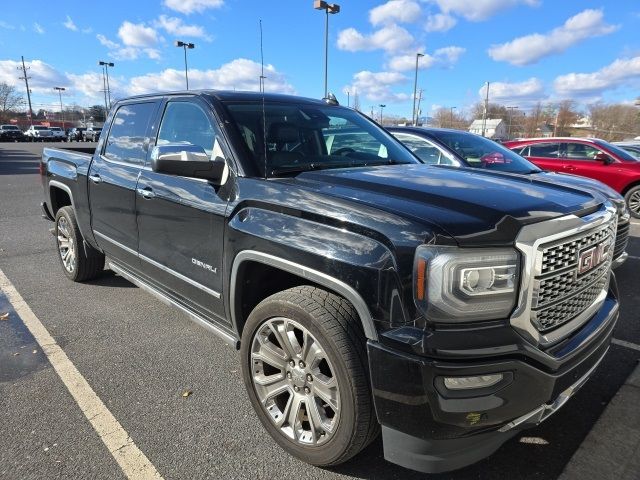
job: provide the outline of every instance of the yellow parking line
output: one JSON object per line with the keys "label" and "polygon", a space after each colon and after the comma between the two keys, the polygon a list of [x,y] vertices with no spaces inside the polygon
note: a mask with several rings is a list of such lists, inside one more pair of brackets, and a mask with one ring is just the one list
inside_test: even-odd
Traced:
{"label": "yellow parking line", "polygon": [[108,409],[33,312],[3,272],[0,269],[0,288],[6,296],[14,309],[36,340],[46,355],[49,361],[85,416],[97,433],[128,479],[162,479],[160,474]]}

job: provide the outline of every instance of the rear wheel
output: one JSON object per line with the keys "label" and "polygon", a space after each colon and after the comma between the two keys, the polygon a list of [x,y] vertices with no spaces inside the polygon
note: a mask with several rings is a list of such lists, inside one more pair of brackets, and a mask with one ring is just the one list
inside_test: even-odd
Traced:
{"label": "rear wheel", "polygon": [[66,206],[59,209],[56,215],[55,224],[55,229],[56,243],[61,264],[65,275],[73,281],[80,282],[92,279],[99,275],[104,269],[105,258],[103,254],[88,245],[85,246],[81,233],[78,227],[74,212],[72,206]]}
{"label": "rear wheel", "polygon": [[368,374],[368,364],[364,338],[354,307],[343,298],[312,286],[301,286],[277,293],[261,302],[250,315],[243,331],[241,353],[244,382],[255,411],[267,431],[278,444],[289,453],[310,464],[321,466],[337,465],[357,454],[375,438],[379,428],[373,407]]}
{"label": "rear wheel", "polygon": [[640,218],[640,185],[639,185],[632,188],[626,193],[625,198],[628,207],[632,216],[636,218]]}

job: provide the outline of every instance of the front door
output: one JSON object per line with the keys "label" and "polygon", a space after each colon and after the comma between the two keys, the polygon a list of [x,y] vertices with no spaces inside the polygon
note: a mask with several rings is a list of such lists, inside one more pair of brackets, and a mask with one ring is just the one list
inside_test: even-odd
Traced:
{"label": "front door", "polygon": [[113,118],[107,139],[98,146],[100,154],[95,156],[88,173],[89,183],[89,198],[92,227],[96,241],[108,256],[118,259],[130,267],[137,268],[138,229],[136,219],[136,186],[140,172],[145,163],[149,141],[148,136],[149,124],[158,105],[157,101],[150,101],[124,104],[119,107]]}
{"label": "front door", "polygon": [[[204,315],[226,325],[222,295],[222,253],[225,215],[227,203],[219,188],[205,180],[154,172],[146,167],[141,173],[138,183],[137,214],[139,233],[139,250],[142,272],[164,292]],[[170,144],[189,144],[201,146],[212,159],[220,156],[228,158],[223,152],[219,142],[220,136],[210,108],[204,101],[191,97],[175,97],[166,103],[157,135],[157,145]]]}
{"label": "front door", "polygon": [[564,159],[564,172],[576,175],[587,177],[605,182],[612,170],[615,170],[615,166],[607,163],[601,160],[596,160],[596,156],[601,153],[605,153],[594,146],[587,143],[577,142],[567,142],[563,144],[562,152]]}

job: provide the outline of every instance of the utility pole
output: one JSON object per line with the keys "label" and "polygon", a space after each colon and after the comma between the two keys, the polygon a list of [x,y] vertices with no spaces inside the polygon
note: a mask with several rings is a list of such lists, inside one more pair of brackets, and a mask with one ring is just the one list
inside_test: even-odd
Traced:
{"label": "utility pole", "polygon": [[513,110],[520,108],[516,106],[512,106],[510,107],[506,107],[509,113],[508,133],[508,139],[511,139],[511,135],[512,121]]}
{"label": "utility pole", "polygon": [[489,100],[489,90],[490,82],[486,82],[486,93],[483,112],[482,127],[482,135],[484,138],[486,131],[486,125],[488,112]]}
{"label": "utility pole", "polygon": [[559,113],[560,111],[558,107],[555,118],[554,125],[553,137],[556,137],[557,135],[557,128],[559,116]]}
{"label": "utility pole", "polygon": [[417,126],[419,118],[420,112],[421,112],[420,107],[423,90],[424,89],[420,89],[419,92],[417,104],[416,115],[416,125],[414,126]]}
{"label": "utility pole", "polygon": [[450,128],[453,128],[453,110],[457,108],[458,107],[452,106],[454,107],[450,107]]}
{"label": "utility pole", "polygon": [[103,86],[104,98],[105,110],[104,119],[105,123],[106,121],[107,114],[109,110],[107,100],[107,91],[106,80],[105,76],[106,64],[105,62],[99,62],[99,64],[102,68],[103,80]]}
{"label": "utility pole", "polygon": [[31,77],[27,76],[27,70],[31,67],[27,68],[25,66],[24,59],[21,55],[22,67],[16,67],[23,72],[23,76],[18,78],[25,81],[26,89],[28,98],[29,112],[29,117],[30,125],[33,125],[33,114],[31,101],[30,94],[30,90],[29,86],[28,81]]}
{"label": "utility pole", "polygon": [[424,54],[416,53],[416,60],[415,69],[414,82],[413,99],[412,122],[412,126],[416,126],[417,122],[416,105],[417,83],[418,74],[419,58],[424,56]]}
{"label": "utility pole", "polygon": [[350,107],[350,92],[348,91],[345,92],[347,93],[348,105],[346,106]]}
{"label": "utility pole", "polygon": [[62,100],[61,96],[61,92],[67,90],[63,87],[54,87],[54,90],[58,91],[59,95],[60,103],[60,110],[62,122],[62,127],[64,131],[65,128],[65,120],[64,116]]}
{"label": "utility pole", "polygon": [[381,104],[379,105],[380,109],[380,124],[383,125],[383,108],[387,106],[385,104]]}

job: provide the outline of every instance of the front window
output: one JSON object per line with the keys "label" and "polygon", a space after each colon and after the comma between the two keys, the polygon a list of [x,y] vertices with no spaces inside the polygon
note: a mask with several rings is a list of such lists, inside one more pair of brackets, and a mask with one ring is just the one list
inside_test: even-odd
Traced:
{"label": "front window", "polygon": [[4,130],[7,130],[16,131],[20,129],[16,126],[9,125],[5,125],[1,127],[3,131]]}
{"label": "front window", "polygon": [[592,146],[587,144],[570,142],[566,144],[566,151],[565,158],[572,160],[582,160],[591,161],[595,160],[597,154],[602,152],[600,150]]}
{"label": "front window", "polygon": [[601,140],[597,140],[594,142],[598,145],[603,147],[607,149],[623,160],[630,161],[637,161],[638,158],[629,152],[617,146],[605,141]]}
{"label": "front window", "polygon": [[243,102],[227,102],[226,105],[247,148],[260,172],[269,176],[280,176],[310,170],[396,164],[419,163],[414,157],[386,132],[357,112],[342,107],[311,104],[281,103]]}
{"label": "front window", "polygon": [[466,132],[458,131],[438,131],[433,133],[433,137],[457,153],[461,158],[465,160],[468,166],[475,168],[484,168],[501,171],[516,173],[534,173],[540,171],[536,166],[514,152],[499,144],[491,140],[484,137]]}
{"label": "front window", "polygon": [[42,131],[44,130],[48,130],[48,128],[43,126],[34,126],[34,130]]}
{"label": "front window", "polygon": [[393,135],[412,151],[411,152],[427,164],[459,166],[459,163],[445,155],[442,151],[425,139],[417,135],[401,132],[393,132]]}

